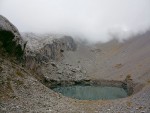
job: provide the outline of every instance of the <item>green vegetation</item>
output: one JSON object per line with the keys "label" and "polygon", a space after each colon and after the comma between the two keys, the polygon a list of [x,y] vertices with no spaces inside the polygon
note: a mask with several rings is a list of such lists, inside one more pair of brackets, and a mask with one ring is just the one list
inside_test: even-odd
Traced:
{"label": "green vegetation", "polygon": [[132,74],[128,74],[126,77],[127,80],[132,80],[131,75]]}
{"label": "green vegetation", "polygon": [[23,73],[19,70],[17,70],[16,73],[16,75],[20,77],[24,77]]}
{"label": "green vegetation", "polygon": [[18,85],[23,85],[24,84],[22,80],[15,80],[15,83]]}

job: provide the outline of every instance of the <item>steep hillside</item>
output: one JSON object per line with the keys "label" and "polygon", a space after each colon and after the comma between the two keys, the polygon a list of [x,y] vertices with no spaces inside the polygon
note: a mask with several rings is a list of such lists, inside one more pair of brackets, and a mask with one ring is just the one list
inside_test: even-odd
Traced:
{"label": "steep hillside", "polygon": [[71,64],[81,65],[84,69],[86,69],[88,76],[89,76],[94,79],[98,78],[101,79],[113,79],[122,80],[128,75],[132,76],[135,79],[140,82],[143,82],[149,79],[150,69],[149,70],[150,58],[149,60],[150,52],[150,44],[149,46],[150,38],[150,32],[148,31],[143,34],[135,36],[128,40],[121,43],[114,39],[109,42],[105,43],[98,43],[94,45],[89,45],[79,44],[77,51],[73,52],[70,52],[72,51],[66,53],[65,56],[64,62],[67,62]]}
{"label": "steep hillside", "polygon": [[[27,66],[26,65],[27,61],[29,63],[26,59],[27,59],[26,43],[22,38],[18,31],[5,17],[1,16],[0,17],[0,45],[1,43],[0,50],[0,113],[20,113],[35,112],[39,113],[44,112],[44,113],[54,111],[52,112],[66,111],[66,107],[67,109],[71,109],[74,111],[78,111],[74,106],[69,104],[71,103],[66,98],[62,98],[62,95],[60,95],[51,90],[40,82],[39,81],[42,77],[42,80],[46,77],[42,75],[39,78],[40,74],[36,74],[39,72],[34,72],[32,71],[38,71],[32,69]],[[39,62],[34,62],[38,65],[40,65]],[[34,55],[34,59],[38,58]],[[44,66],[44,63],[42,63],[41,66]],[[65,46],[67,50],[67,48],[69,46]],[[53,48],[56,49],[57,51],[57,48]],[[48,64],[51,65],[51,63]],[[55,71],[57,71],[56,68]],[[42,59],[41,62],[43,61]],[[39,70],[40,71],[41,67]],[[59,110],[58,108],[59,105]]]}

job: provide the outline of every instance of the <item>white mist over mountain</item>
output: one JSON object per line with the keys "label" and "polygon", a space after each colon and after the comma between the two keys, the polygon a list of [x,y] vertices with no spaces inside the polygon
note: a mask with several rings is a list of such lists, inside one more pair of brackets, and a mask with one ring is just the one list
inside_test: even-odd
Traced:
{"label": "white mist over mountain", "polygon": [[77,36],[82,37],[91,41],[100,41],[105,42],[111,39],[112,37],[117,35],[118,40],[126,39],[129,36],[135,33],[143,32],[150,28],[150,0],[0,0],[0,14],[4,16],[10,20],[21,32],[26,32],[45,33],[49,32],[54,33],[60,33],[68,35]]}

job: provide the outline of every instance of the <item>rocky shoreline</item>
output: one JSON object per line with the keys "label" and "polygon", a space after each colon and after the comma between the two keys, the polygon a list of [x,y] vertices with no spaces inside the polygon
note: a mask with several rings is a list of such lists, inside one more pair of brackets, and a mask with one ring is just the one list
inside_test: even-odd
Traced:
{"label": "rocky shoreline", "polygon": [[[104,86],[117,87],[125,89],[126,93],[127,91],[128,96],[132,96],[130,95],[137,93],[140,89],[137,87],[142,86],[144,85],[140,84],[137,84],[132,81],[133,80],[128,80],[126,79],[123,81],[107,80],[90,80],[86,79],[85,81],[85,79],[81,80],[75,80],[77,81],[71,80],[67,80],[61,81],[63,80],[59,81],[55,80],[51,79],[53,80],[46,80],[44,83],[46,86],[52,89],[60,86],[70,86],[79,85],[83,85],[87,86],[85,85],[96,86]],[[139,87],[141,88],[143,87]]]}

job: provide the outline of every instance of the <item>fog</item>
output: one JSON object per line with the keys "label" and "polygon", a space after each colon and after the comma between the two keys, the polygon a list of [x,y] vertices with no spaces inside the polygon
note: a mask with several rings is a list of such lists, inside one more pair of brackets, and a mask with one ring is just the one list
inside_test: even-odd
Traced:
{"label": "fog", "polygon": [[114,36],[121,40],[128,38],[131,35],[136,33],[143,32],[150,28],[150,0],[0,0],[0,14],[7,18],[18,28],[20,32],[24,32],[47,33],[56,33],[69,35],[76,36],[87,39],[90,41],[94,42],[98,41],[105,42],[113,38]]}

